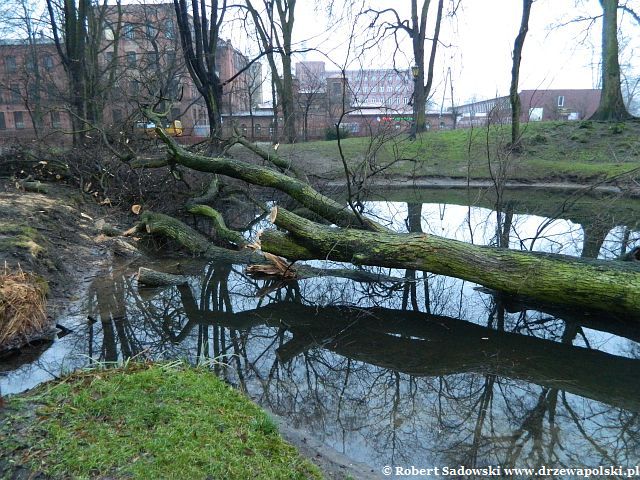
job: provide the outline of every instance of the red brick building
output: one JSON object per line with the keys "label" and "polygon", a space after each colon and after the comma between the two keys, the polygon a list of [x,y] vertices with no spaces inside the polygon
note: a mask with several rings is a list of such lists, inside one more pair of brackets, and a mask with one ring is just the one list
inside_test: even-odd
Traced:
{"label": "red brick building", "polygon": [[[122,128],[126,124],[133,125],[141,118],[140,105],[156,105],[161,110],[169,112],[169,120],[180,119],[187,135],[197,133],[208,134],[208,121],[205,106],[185,67],[177,27],[173,3],[140,5],[125,5],[121,7],[121,17],[116,7],[107,7],[102,38],[102,45],[95,64],[93,92],[96,97],[90,101],[99,106],[101,126]],[[12,40],[0,40],[0,143],[36,137],[57,142],[70,139],[62,133],[72,129],[68,109],[68,81],[53,42],[45,38],[30,41]],[[261,88],[262,74],[260,65],[256,63],[223,88],[223,112],[247,111],[250,103],[257,104],[262,101]],[[230,78],[247,65],[249,60],[227,41],[219,40],[216,66],[222,82]]]}

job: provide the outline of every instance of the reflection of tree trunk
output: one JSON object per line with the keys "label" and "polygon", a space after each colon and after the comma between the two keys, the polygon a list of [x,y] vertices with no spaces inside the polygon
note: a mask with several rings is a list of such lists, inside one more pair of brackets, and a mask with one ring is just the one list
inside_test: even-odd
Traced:
{"label": "reflection of tree trunk", "polygon": [[465,459],[465,465],[469,465],[471,468],[477,466],[478,456],[480,448],[482,445],[483,436],[482,435],[484,425],[487,418],[487,413],[492,403],[494,392],[494,386],[496,379],[496,375],[486,375],[482,392],[477,404],[478,406],[478,414],[474,428],[473,439],[468,459]]}
{"label": "reflection of tree trunk", "polygon": [[[408,300],[410,295],[412,307],[415,311],[419,311],[417,298],[416,275],[416,271],[413,269],[407,269],[405,272],[405,282],[403,292],[402,309],[405,310],[407,309]],[[406,222],[408,232],[413,233],[421,233],[422,231],[421,223],[422,219],[422,203],[407,203],[407,208],[408,214]]]}
{"label": "reflection of tree trunk", "polygon": [[620,253],[619,257],[623,257],[625,255],[629,242],[631,230],[628,226],[625,226],[623,236],[620,247]]}
{"label": "reflection of tree trunk", "polygon": [[609,227],[603,224],[596,219],[592,222],[582,224],[584,234],[583,239],[583,248],[581,254],[581,258],[591,258],[595,259],[598,258],[599,253],[609,231]]}
{"label": "reflection of tree trunk", "polygon": [[509,248],[510,236],[514,212],[513,203],[507,202],[504,213],[502,209],[495,211],[498,219],[497,225],[498,247]]}
{"label": "reflection of tree trunk", "polygon": [[[640,382],[640,362],[600,352],[521,335],[496,331],[457,319],[420,313],[377,308],[352,310],[347,308],[306,306],[294,303],[280,303],[234,314],[219,312],[212,313],[200,321],[230,328],[243,329],[256,325],[286,326],[295,334],[315,336],[316,344],[352,359],[419,376],[435,376],[469,372],[502,376],[526,381],[566,391],[634,411],[640,411],[640,400],[637,395],[637,386]],[[184,338],[196,323],[188,322],[178,336]]]}

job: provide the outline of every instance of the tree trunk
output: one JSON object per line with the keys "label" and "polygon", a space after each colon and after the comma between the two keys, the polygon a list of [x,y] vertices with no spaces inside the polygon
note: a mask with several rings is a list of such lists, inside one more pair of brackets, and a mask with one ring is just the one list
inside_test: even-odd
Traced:
{"label": "tree trunk", "polygon": [[203,156],[194,154],[184,149],[171,138],[160,128],[155,128],[158,135],[169,146],[169,153],[175,162],[189,168],[200,171],[221,174],[245,181],[253,184],[277,189],[287,194],[313,212],[326,219],[340,226],[352,226],[379,231],[388,231],[386,228],[370,220],[358,215],[341,204],[321,194],[315,190],[307,183],[270,169],[228,158]]}
{"label": "tree trunk", "polygon": [[282,55],[283,69],[283,73],[281,93],[280,97],[284,123],[284,131],[285,137],[288,143],[293,143],[297,140],[296,123],[296,115],[294,99],[294,92],[293,79],[291,71],[291,58],[288,54]]}
{"label": "tree trunk", "polygon": [[591,120],[620,121],[632,118],[625,107],[622,95],[620,70],[618,54],[617,21],[618,0],[600,0],[603,11],[602,54],[602,88],[599,106],[595,113],[591,116]]}
{"label": "tree trunk", "polygon": [[438,1],[437,13],[431,47],[429,60],[426,70],[424,57],[425,51],[425,45],[427,22],[427,16],[430,4],[430,0],[424,0],[419,14],[418,15],[417,0],[412,0],[412,30],[410,34],[412,38],[414,59],[415,64],[418,68],[418,74],[414,81],[414,103],[413,107],[414,119],[414,133],[419,133],[425,131],[426,127],[426,105],[433,81],[433,72],[440,30],[443,7],[443,0]]}
{"label": "tree trunk", "polygon": [[[319,225],[276,207],[272,213],[272,222],[289,232],[290,243],[300,245],[317,258],[349,262],[360,265],[373,265],[395,268],[421,270],[468,280],[513,295],[526,295],[533,299],[553,302],[558,305],[583,307],[623,314],[640,322],[640,268],[630,262],[591,260],[551,254],[517,251],[500,248],[478,246],[432,235],[418,234],[375,233],[349,229],[337,229]],[[264,231],[261,237],[263,251],[286,257],[287,248],[281,248],[282,235],[273,235],[273,231]]]}
{"label": "tree trunk", "polygon": [[520,138],[520,133],[519,128],[520,124],[521,104],[520,98],[518,93],[519,73],[524,43],[528,29],[529,16],[533,0],[523,0],[523,8],[520,29],[514,43],[513,59],[510,92],[510,98],[512,118],[511,135],[511,145],[513,149],[518,146]]}

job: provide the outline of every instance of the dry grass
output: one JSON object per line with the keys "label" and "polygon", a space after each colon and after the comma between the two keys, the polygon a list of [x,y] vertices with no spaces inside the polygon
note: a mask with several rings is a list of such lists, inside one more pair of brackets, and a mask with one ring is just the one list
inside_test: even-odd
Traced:
{"label": "dry grass", "polygon": [[10,271],[5,264],[4,272],[0,272],[0,351],[8,347],[25,343],[42,333],[49,327],[46,312],[46,284],[40,278],[20,270]]}

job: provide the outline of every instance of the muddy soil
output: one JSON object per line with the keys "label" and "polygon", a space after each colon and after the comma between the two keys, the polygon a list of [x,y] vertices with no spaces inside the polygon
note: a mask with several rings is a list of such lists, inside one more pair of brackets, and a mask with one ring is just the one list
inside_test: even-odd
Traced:
{"label": "muddy soil", "polygon": [[[99,271],[110,257],[108,243],[98,232],[95,221],[102,217],[112,217],[115,213],[107,206],[97,205],[90,196],[84,195],[77,189],[61,184],[50,183],[44,184],[46,193],[25,192],[16,181],[0,178],[0,268],[18,269],[38,275],[47,282],[49,293],[47,299],[47,314],[51,321],[51,327],[55,327],[55,318],[70,301],[75,299],[80,286]],[[11,350],[0,354],[0,358],[16,354],[21,345],[10,344]],[[43,332],[43,339],[53,332]]]}

